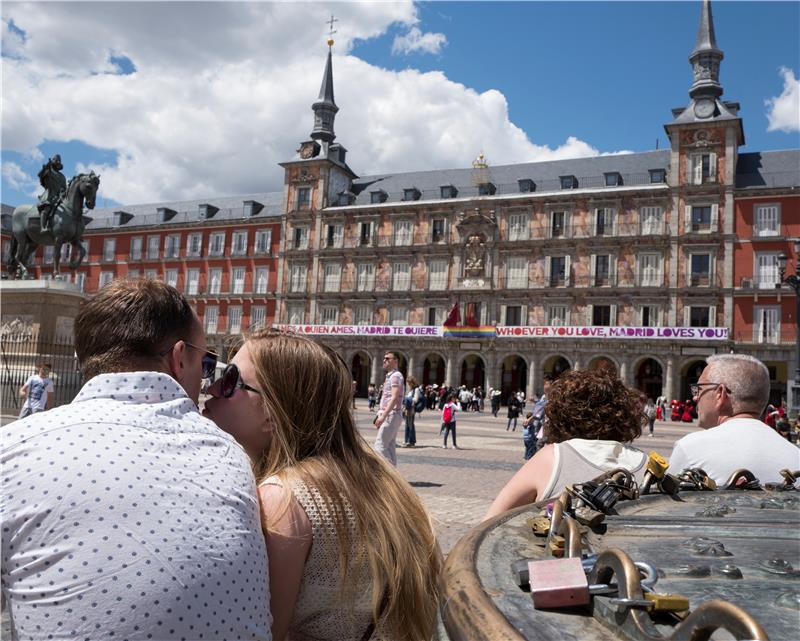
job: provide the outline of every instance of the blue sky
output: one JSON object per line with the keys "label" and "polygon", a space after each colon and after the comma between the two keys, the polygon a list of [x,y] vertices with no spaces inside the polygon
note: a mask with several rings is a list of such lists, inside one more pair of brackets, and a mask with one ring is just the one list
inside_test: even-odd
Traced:
{"label": "blue sky", "polygon": [[[332,12],[338,17],[334,62],[338,140],[349,149],[349,163],[359,174],[465,166],[483,149],[493,164],[652,149],[667,145],[663,125],[671,119],[671,108],[686,105],[691,77],[688,60],[696,35],[701,2],[478,2],[269,4],[207,3],[59,3],[48,5],[4,2],[2,9],[3,29],[2,203],[27,203],[38,188],[35,176],[44,159],[59,151],[68,175],[91,167],[101,174],[100,205],[160,201],[280,190],[283,179],[278,162],[288,159],[312,128],[310,106],[317,94],[326,51],[324,19]],[[720,71],[725,99],[740,101],[747,145],[741,151],[800,147],[800,48],[798,41],[800,2],[714,2],[713,7],[718,46],[726,53]],[[64,25],[73,22],[73,35],[65,37]]]}

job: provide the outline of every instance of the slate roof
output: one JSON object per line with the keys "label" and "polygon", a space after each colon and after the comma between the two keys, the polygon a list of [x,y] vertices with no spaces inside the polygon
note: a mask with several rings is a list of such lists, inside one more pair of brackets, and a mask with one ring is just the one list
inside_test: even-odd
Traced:
{"label": "slate roof", "polygon": [[486,169],[465,168],[364,176],[354,180],[352,190],[356,197],[354,205],[370,204],[370,192],[380,190],[387,192],[387,201],[402,201],[404,189],[415,188],[421,192],[420,199],[441,199],[440,186],[454,185],[458,191],[458,197],[479,196],[476,179],[485,179],[496,186],[495,195],[520,194],[519,180],[525,179],[534,180],[536,192],[561,191],[560,176],[576,176],[579,188],[602,188],[605,184],[604,173],[619,172],[622,176],[623,185],[637,185],[650,184],[649,169],[668,169],[670,154],[668,149],[648,152],[591,157],[552,161],[491,166]]}
{"label": "slate roof", "polygon": [[743,153],[738,156],[736,182],[736,188],[781,187],[800,187],[800,148],[790,150]]}
{"label": "slate roof", "polygon": [[[89,231],[113,227],[123,229],[130,227],[162,225],[169,226],[200,222],[207,220],[216,223],[227,221],[236,221],[280,217],[283,211],[283,192],[268,192],[244,196],[218,197],[186,201],[179,201],[134,205],[125,205],[87,210],[85,215],[91,219],[86,228]],[[245,216],[244,201],[255,201],[263,205],[262,209],[254,216]],[[200,216],[200,207],[204,203],[218,209],[213,216],[205,219]],[[133,216],[125,225],[117,225],[115,213],[121,211]],[[158,212],[158,208],[165,208],[178,212],[169,220],[165,222]]]}

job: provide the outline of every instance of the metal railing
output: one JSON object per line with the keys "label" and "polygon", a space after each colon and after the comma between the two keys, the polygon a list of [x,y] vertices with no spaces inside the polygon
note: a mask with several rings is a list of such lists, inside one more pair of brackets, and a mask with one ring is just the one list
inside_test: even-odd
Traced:
{"label": "metal railing", "polygon": [[70,336],[50,336],[42,334],[35,330],[23,330],[7,332],[0,336],[0,402],[3,414],[18,414],[24,401],[19,397],[19,391],[31,375],[36,373],[40,364],[47,361],[52,366],[51,375],[54,385],[54,397],[51,407],[71,402],[82,387],[82,381],[74,348],[74,339]]}

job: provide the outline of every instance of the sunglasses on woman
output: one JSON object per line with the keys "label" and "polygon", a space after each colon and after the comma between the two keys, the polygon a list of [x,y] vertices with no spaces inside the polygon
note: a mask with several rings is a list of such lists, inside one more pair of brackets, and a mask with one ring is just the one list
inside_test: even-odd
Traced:
{"label": "sunglasses on woman", "polygon": [[262,393],[259,390],[243,382],[241,378],[241,372],[236,364],[231,363],[226,366],[220,379],[220,392],[222,397],[229,398],[234,394],[237,388],[240,388],[260,395]]}

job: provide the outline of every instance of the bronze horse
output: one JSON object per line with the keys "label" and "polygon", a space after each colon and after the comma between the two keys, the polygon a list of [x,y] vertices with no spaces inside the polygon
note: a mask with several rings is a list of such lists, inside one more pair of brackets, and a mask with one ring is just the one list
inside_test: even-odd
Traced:
{"label": "bronze horse", "polygon": [[80,265],[86,253],[80,241],[82,237],[85,225],[83,214],[84,202],[88,209],[93,209],[100,180],[93,171],[88,174],[78,174],[71,179],[67,187],[66,194],[53,215],[50,230],[41,232],[39,213],[36,205],[22,205],[16,208],[12,215],[12,236],[7,268],[9,273],[17,278],[31,278],[27,268],[28,260],[39,245],[54,245],[53,266],[53,276],[58,277],[62,245],[71,243],[72,249],[69,267],[72,271]]}

